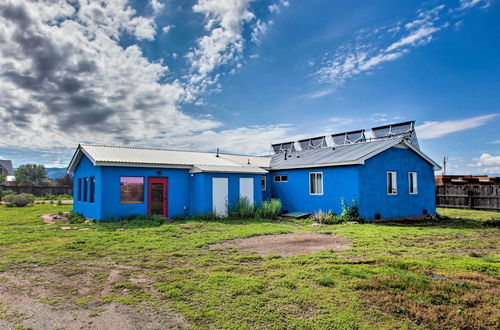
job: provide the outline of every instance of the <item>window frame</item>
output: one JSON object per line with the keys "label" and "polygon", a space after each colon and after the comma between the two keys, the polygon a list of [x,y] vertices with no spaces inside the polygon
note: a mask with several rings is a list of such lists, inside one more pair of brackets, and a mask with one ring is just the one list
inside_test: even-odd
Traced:
{"label": "window frame", "polygon": [[95,203],[95,178],[94,176],[89,178],[90,189],[89,190],[89,202],[91,203]]}
{"label": "window frame", "polygon": [[[411,171],[409,172],[408,173],[408,188],[409,194],[413,195],[417,195],[418,193],[418,175],[416,171]],[[413,193],[411,189],[412,187],[412,177],[414,174],[415,181],[414,179],[413,186],[414,190]]]}
{"label": "window frame", "polygon": [[[274,182],[288,182],[288,175],[275,175],[274,178]],[[278,181],[277,178],[280,178]],[[285,180],[282,179],[285,178]]]}
{"label": "window frame", "polygon": [[[398,195],[398,184],[397,175],[397,171],[387,171],[386,174],[386,191],[387,195],[391,196]],[[395,189],[395,192],[392,192],[392,188],[390,193],[389,189],[390,187],[389,184],[390,182],[389,178],[389,174],[394,174],[394,179],[393,181]],[[391,180],[392,182],[392,179]]]}
{"label": "window frame", "polygon": [[77,189],[78,187],[77,196],[77,201],[82,201],[82,178],[78,178],[78,185]]}
{"label": "window frame", "polygon": [[[309,172],[309,195],[320,196],[324,194],[324,186],[323,182],[324,180],[324,176],[323,172]],[[314,176],[314,180],[318,180],[316,178],[319,173],[321,175],[321,179],[320,184],[321,182],[320,188],[321,186],[321,191],[319,194],[318,192],[314,193],[312,191],[312,176]],[[316,186],[316,191],[318,190]]]}
{"label": "window frame", "polygon": [[[120,205],[132,205],[145,204],[146,202],[146,189],[147,185],[145,176],[122,175],[121,175],[120,174],[118,182],[119,186],[119,192],[120,196],[119,197],[120,201]],[[143,191],[142,194],[142,202],[130,202],[126,203],[122,202],[121,193],[121,179],[123,178],[142,178]]]}
{"label": "window frame", "polygon": [[88,202],[88,177],[84,177],[83,180],[83,202]]}
{"label": "window frame", "polygon": [[266,191],[267,189],[267,177],[265,176],[261,176],[261,189],[262,191]]}

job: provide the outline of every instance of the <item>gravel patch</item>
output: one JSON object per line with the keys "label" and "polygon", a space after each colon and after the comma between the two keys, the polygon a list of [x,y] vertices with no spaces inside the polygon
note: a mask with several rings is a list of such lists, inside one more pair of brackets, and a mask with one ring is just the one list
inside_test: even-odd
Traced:
{"label": "gravel patch", "polygon": [[346,238],[342,236],[329,234],[307,233],[302,233],[298,234],[291,234],[269,235],[256,236],[248,238],[230,240],[225,242],[211,245],[209,249],[221,249],[234,248],[239,251],[255,252],[262,256],[274,254],[284,256],[289,256],[312,253],[324,250],[345,250],[349,248],[350,241]]}

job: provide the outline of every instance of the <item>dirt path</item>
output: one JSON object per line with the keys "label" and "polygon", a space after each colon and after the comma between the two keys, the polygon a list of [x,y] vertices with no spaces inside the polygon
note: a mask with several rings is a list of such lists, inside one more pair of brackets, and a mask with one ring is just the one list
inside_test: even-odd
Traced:
{"label": "dirt path", "polygon": [[[181,315],[159,304],[142,302],[137,305],[126,305],[105,297],[119,297],[126,298],[133,295],[134,290],[143,292],[152,296],[152,303],[156,293],[149,285],[148,280],[139,274],[135,274],[133,268],[124,266],[67,265],[62,267],[39,267],[11,269],[0,273],[0,329],[13,329],[18,326],[34,329],[116,329],[124,330],[141,329],[182,329],[190,326]],[[123,288],[117,287],[116,283],[127,284]]]}
{"label": "dirt path", "polygon": [[324,250],[345,250],[349,248],[350,241],[346,238],[338,235],[309,233],[304,233],[300,234],[264,235],[241,239],[236,239],[217,244],[210,245],[210,249],[219,249],[234,248],[240,251],[251,251],[256,252],[260,255],[264,256],[274,254],[285,256],[289,256],[301,254],[307,254]]}

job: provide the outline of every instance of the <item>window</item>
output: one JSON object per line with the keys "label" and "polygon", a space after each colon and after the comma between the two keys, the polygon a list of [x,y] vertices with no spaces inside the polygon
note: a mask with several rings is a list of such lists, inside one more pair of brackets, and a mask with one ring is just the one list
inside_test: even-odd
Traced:
{"label": "window", "polygon": [[323,195],[323,173],[321,172],[312,172],[314,173],[309,173],[309,191],[311,195]]}
{"label": "window", "polygon": [[288,180],[288,176],[286,175],[276,175],[278,176],[274,176],[274,181],[277,182],[287,182]]}
{"label": "window", "polygon": [[83,201],[86,202],[88,201],[88,178],[83,178]]}
{"label": "window", "polygon": [[144,203],[144,177],[120,177],[120,204],[137,204]]}
{"label": "window", "polygon": [[397,173],[393,171],[388,171],[387,174],[387,194],[392,195],[396,195],[397,193]]}
{"label": "window", "polygon": [[82,201],[82,179],[80,178],[78,178],[78,201]]}
{"label": "window", "polygon": [[408,173],[409,183],[409,193],[412,194],[417,194],[418,192],[417,173],[415,172],[410,172]]}
{"label": "window", "polygon": [[95,201],[95,177],[91,177],[90,180],[90,203],[94,203]]}
{"label": "window", "polygon": [[267,189],[267,187],[266,176],[261,176],[261,188],[263,191]]}

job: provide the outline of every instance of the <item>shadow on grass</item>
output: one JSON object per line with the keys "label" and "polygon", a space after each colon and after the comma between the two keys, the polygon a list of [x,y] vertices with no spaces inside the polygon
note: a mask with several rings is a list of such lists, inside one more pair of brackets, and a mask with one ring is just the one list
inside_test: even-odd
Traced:
{"label": "shadow on grass", "polygon": [[[259,218],[249,219],[192,219],[188,218],[178,219],[167,219],[160,217],[155,217],[142,216],[138,217],[130,217],[116,220],[112,220],[97,222],[92,225],[95,228],[99,230],[110,231],[114,231],[117,229],[136,229],[160,227],[164,225],[181,226],[187,226],[191,225],[196,226],[200,226],[205,224],[216,225],[218,224],[223,225],[236,225],[267,224],[284,224],[299,223],[297,221],[282,219],[263,219]],[[308,220],[299,220],[303,222]]]}
{"label": "shadow on grass", "polygon": [[441,220],[437,220],[410,220],[394,222],[385,222],[369,223],[369,224],[378,226],[413,227],[437,228],[460,229],[489,229],[494,227],[489,226],[487,222],[482,220],[466,219],[451,219]]}

